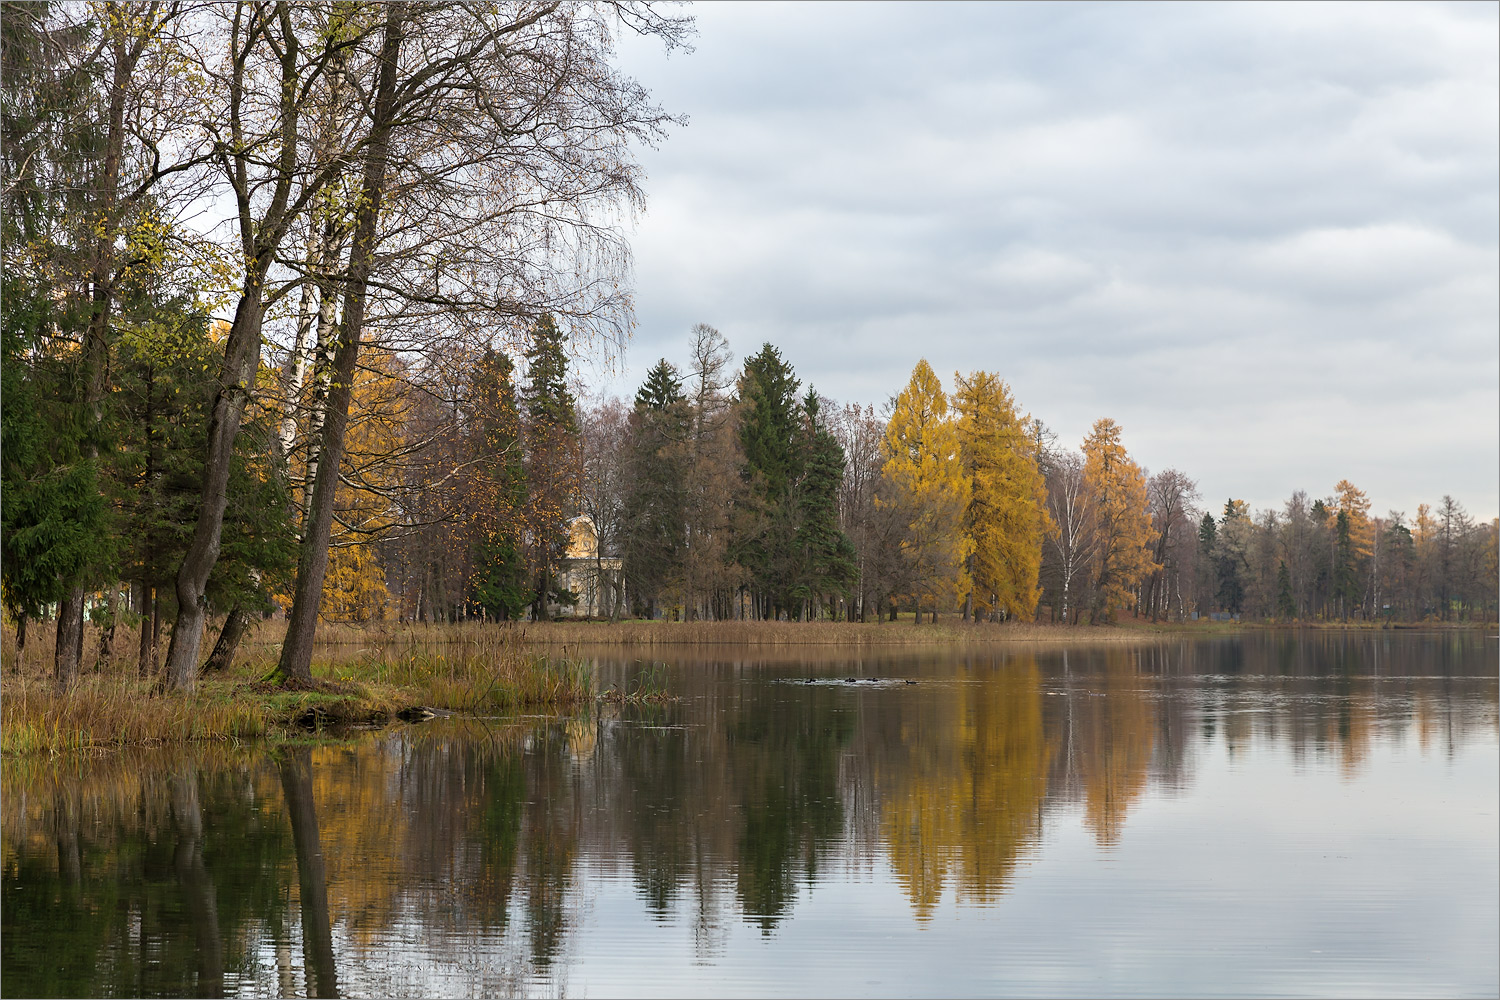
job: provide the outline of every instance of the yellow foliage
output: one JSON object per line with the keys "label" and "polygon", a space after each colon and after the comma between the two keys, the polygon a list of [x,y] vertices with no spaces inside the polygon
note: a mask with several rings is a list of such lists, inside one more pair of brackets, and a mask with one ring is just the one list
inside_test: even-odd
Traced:
{"label": "yellow foliage", "polygon": [[1102,846],[1117,843],[1128,809],[1147,787],[1156,725],[1151,702],[1142,694],[1137,659],[1122,652],[1111,651],[1107,656],[1103,678],[1105,698],[1079,700],[1076,737],[1082,745],[1079,755],[1085,799],[1085,822]]}
{"label": "yellow foliage", "polygon": [[1011,617],[1027,620],[1034,617],[1041,590],[1038,584],[1044,538],[1052,525],[1046,510],[1046,486],[1036,458],[1035,442],[1028,432],[1029,421],[1020,417],[1008,386],[994,374],[978,371],[966,379],[956,373],[955,407],[960,414],[957,425],[964,465],[971,483],[971,497],[964,522],[975,546],[971,564],[976,614],[999,609]]}
{"label": "yellow foliage", "polygon": [[320,613],[322,619],[331,621],[360,622],[384,619],[389,597],[383,569],[373,544],[360,543],[334,547],[330,550],[328,567],[324,580]]}
{"label": "yellow foliage", "polygon": [[1337,499],[1336,510],[1346,514],[1353,551],[1358,558],[1367,558],[1373,553],[1373,528],[1369,515],[1371,504],[1365,493],[1347,480],[1341,480],[1336,486]]}
{"label": "yellow foliage", "polygon": [[1043,730],[1040,675],[1033,658],[1027,656],[1011,662],[983,684],[952,687],[942,699],[931,702],[934,717],[903,728],[904,765],[877,775],[882,801],[881,827],[897,882],[904,888],[919,921],[930,918],[948,883],[960,899],[990,903],[1006,892],[1019,858],[1040,836],[1040,807],[1046,792],[1050,751]]}
{"label": "yellow foliage", "polygon": [[405,426],[409,401],[399,359],[391,352],[372,346],[364,348],[352,390],[340,477],[335,496],[336,515],[319,616],[330,621],[364,621],[384,619],[389,598],[375,540],[399,517],[388,496],[399,473],[397,457],[407,443]]}
{"label": "yellow foliage", "polygon": [[1151,551],[1154,535],[1150,517],[1144,472],[1128,455],[1121,442],[1121,427],[1108,418],[1100,418],[1084,443],[1086,489],[1090,494],[1095,536],[1097,540],[1096,585],[1104,611],[1112,617],[1114,609],[1127,602],[1132,592],[1156,566]]}
{"label": "yellow foliage", "polygon": [[919,361],[906,388],[900,393],[886,430],[883,473],[890,495],[877,497],[882,505],[899,509],[908,527],[901,546],[909,559],[913,574],[911,598],[920,606],[951,610],[971,587],[965,563],[975,546],[962,521],[970,499],[970,484],[961,460],[958,429],[949,415],[948,399],[927,360]]}

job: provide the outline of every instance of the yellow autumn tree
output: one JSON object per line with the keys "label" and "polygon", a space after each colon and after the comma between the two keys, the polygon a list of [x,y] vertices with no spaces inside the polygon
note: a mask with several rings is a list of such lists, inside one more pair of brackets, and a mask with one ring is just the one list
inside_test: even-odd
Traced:
{"label": "yellow autumn tree", "polygon": [[935,618],[940,609],[952,610],[971,587],[965,564],[973,549],[973,541],[964,529],[964,515],[970,501],[970,485],[962,464],[957,427],[950,416],[946,393],[925,358],[918,363],[907,385],[898,396],[884,438],[883,484],[876,500],[882,507],[894,507],[907,527],[901,545],[912,575],[909,596],[916,606],[918,623],[923,607],[931,608]]}
{"label": "yellow autumn tree", "polygon": [[377,543],[400,517],[390,500],[401,471],[401,455],[407,448],[406,434],[410,395],[400,359],[392,352],[371,346],[364,351],[354,384],[340,477],[335,496],[335,519],[319,614],[326,620],[359,622],[383,619],[390,601]]}
{"label": "yellow autumn tree", "polygon": [[1090,497],[1096,546],[1095,567],[1095,619],[1101,614],[1112,620],[1115,609],[1126,603],[1132,592],[1154,568],[1151,547],[1154,540],[1144,472],[1128,455],[1121,441],[1121,428],[1112,419],[1100,418],[1083,444],[1085,487]]}
{"label": "yellow autumn tree", "polygon": [[1337,498],[1336,511],[1345,513],[1348,518],[1352,548],[1357,557],[1362,559],[1370,556],[1373,550],[1373,528],[1369,514],[1371,503],[1365,493],[1348,480],[1341,480],[1335,487]]}
{"label": "yellow autumn tree", "polygon": [[1015,401],[1006,383],[990,372],[978,371],[965,378],[955,372],[956,386],[954,405],[959,414],[957,426],[964,466],[972,492],[965,516],[965,527],[975,546],[969,562],[975,615],[998,612],[1023,619],[1033,618],[1041,592],[1038,583],[1044,539],[1053,526],[1046,510],[1046,484],[1037,462],[1035,442],[1028,430],[1031,421],[1018,415]]}

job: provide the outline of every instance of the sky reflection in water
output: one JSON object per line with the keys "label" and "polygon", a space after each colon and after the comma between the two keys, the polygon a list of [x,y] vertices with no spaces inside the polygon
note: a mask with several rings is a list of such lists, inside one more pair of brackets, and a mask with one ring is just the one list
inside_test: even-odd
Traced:
{"label": "sky reflection in water", "polygon": [[[200,748],[57,763],[7,762],[4,774],[2,990],[5,996],[214,994],[977,995],[1493,995],[1500,986],[1500,784],[1495,641],[1474,634],[1270,635],[1153,645],[914,652],[860,659],[771,660],[697,649],[669,666],[677,703],[564,721],[467,720],[388,731],[332,746],[265,751]],[[600,663],[606,684],[651,665],[617,659]],[[845,677],[911,678],[916,684],[845,683]]]}

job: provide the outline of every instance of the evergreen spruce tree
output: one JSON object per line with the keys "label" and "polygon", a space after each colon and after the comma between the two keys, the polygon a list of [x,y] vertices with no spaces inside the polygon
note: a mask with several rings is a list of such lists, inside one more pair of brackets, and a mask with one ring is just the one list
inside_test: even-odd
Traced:
{"label": "evergreen spruce tree", "polygon": [[680,573],[683,555],[686,495],[685,440],[688,429],[688,416],[680,378],[675,368],[662,358],[650,371],[635,397],[629,425],[629,452],[626,465],[626,495],[623,507],[623,551],[627,590],[637,613],[654,617],[664,593],[674,585]]}
{"label": "evergreen spruce tree", "polygon": [[548,618],[552,602],[571,603],[576,596],[554,587],[555,567],[566,551],[570,519],[577,510],[582,471],[575,399],[567,384],[568,362],[565,337],[550,314],[542,315],[533,326],[527,358],[527,381],[522,394],[526,418],[524,429],[527,488],[525,521],[530,542],[526,549],[534,619]]}
{"label": "evergreen spruce tree", "polygon": [[766,343],[758,353],[746,360],[739,391],[743,414],[740,432],[745,464],[741,475],[747,487],[747,508],[734,549],[736,557],[748,572],[759,618],[775,618],[784,610],[793,610],[800,565],[797,549],[797,506],[791,493],[802,471],[803,454],[799,448],[801,412],[797,402],[798,381],[776,347]]}
{"label": "evergreen spruce tree", "polygon": [[819,404],[816,394],[810,389],[803,402],[803,418],[798,449],[802,455],[802,475],[797,488],[796,546],[800,564],[799,580],[793,596],[811,602],[846,595],[856,575],[857,555],[852,544],[839,526],[838,497],[845,470],[845,456],[841,444],[819,420]]}
{"label": "evergreen spruce tree", "polygon": [[7,274],[0,297],[0,391],[3,395],[3,414],[0,418],[0,536],[3,540],[3,592],[6,608],[18,617],[36,618],[79,585],[101,582],[113,555],[117,531],[101,488],[99,462],[88,454],[97,429],[78,399],[75,360],[48,349],[68,318],[57,310],[51,295]]}
{"label": "evergreen spruce tree", "polygon": [[531,599],[522,544],[522,517],[527,487],[520,438],[520,421],[513,380],[513,365],[507,354],[488,348],[478,360],[470,380],[470,445],[477,463],[478,516],[473,527],[473,554],[475,571],[471,583],[472,597],[490,616],[504,621],[519,618]]}

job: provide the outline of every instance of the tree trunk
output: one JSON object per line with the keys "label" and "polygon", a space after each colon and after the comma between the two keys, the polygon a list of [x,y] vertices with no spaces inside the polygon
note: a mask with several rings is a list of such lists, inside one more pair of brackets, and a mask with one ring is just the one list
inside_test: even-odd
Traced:
{"label": "tree trunk", "polygon": [[56,632],[55,663],[55,681],[60,689],[67,690],[77,683],[79,673],[84,591],[80,586],[72,590],[59,604]]}
{"label": "tree trunk", "polygon": [[141,610],[141,619],[137,661],[138,676],[143,680],[152,674],[154,660],[153,637],[154,632],[153,625],[155,602],[153,596],[153,588],[143,582],[139,585],[141,596],[140,604]]}
{"label": "tree trunk", "polygon": [[203,668],[204,673],[225,671],[231,666],[239,643],[251,620],[251,616],[236,603],[227,616],[217,641]]}
{"label": "tree trunk", "polygon": [[306,747],[289,751],[278,763],[288,815],[291,824],[298,871],[305,969],[308,995],[314,997],[336,997],[338,993],[337,975],[332,945],[330,913],[327,896],[326,867],[322,851],[311,777],[310,752]]}
{"label": "tree trunk", "polygon": [[297,580],[291,615],[277,671],[283,681],[310,682],[312,647],[324,579],[327,570],[337,477],[342,458],[353,380],[363,330],[367,284],[373,265],[390,138],[394,120],[397,65],[406,10],[404,3],[393,3],[384,8],[386,16],[373,121],[367,152],[345,296],[321,441],[319,464],[299,547]]}
{"label": "tree trunk", "polygon": [[23,610],[17,614],[17,650],[18,654],[24,651],[27,635],[27,629],[29,617]]}
{"label": "tree trunk", "polygon": [[261,293],[263,274],[248,276],[225,348],[226,383],[215,392],[209,423],[207,456],[204,468],[202,501],[194,532],[176,579],[178,617],[173,631],[167,659],[168,684],[175,690],[191,690],[195,685],[206,611],[204,596],[207,580],[219,554],[223,518],[228,498],[228,483],[234,443],[249,396],[258,363],[263,310]]}
{"label": "tree trunk", "polygon": [[224,996],[223,971],[223,946],[219,926],[215,889],[204,862],[202,841],[203,825],[198,796],[198,783],[195,769],[190,767],[186,773],[174,776],[171,781],[172,817],[177,836],[173,859],[174,868],[187,903],[187,910],[194,928],[198,969],[196,995],[206,997]]}
{"label": "tree trunk", "polygon": [[120,586],[118,582],[111,586],[107,603],[106,620],[101,631],[99,654],[99,659],[107,663],[111,659],[113,642],[120,598]]}

